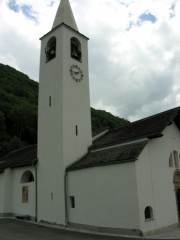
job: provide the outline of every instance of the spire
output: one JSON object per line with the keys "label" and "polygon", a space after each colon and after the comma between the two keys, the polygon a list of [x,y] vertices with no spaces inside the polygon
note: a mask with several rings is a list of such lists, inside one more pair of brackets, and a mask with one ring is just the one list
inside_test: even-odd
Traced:
{"label": "spire", "polygon": [[52,29],[59,25],[59,24],[63,23],[69,26],[75,30],[78,31],[78,30],[73,13],[70,5],[69,0],[61,0],[59,7],[57,11],[55,19],[53,24]]}

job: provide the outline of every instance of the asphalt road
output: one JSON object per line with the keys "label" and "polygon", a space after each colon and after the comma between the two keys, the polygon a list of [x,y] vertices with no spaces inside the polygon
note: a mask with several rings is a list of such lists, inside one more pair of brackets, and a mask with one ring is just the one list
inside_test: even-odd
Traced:
{"label": "asphalt road", "polygon": [[43,226],[31,223],[19,221],[11,219],[0,219],[0,240],[82,240],[80,239],[87,240],[121,240],[125,239],[128,240],[128,238],[113,237],[103,236],[91,234],[81,233],[64,230],[60,229]]}
{"label": "asphalt road", "polygon": [[[145,239],[145,238],[137,237],[136,238],[130,237],[118,237],[102,236],[93,234],[81,233],[65,230],[57,228],[49,227],[31,223],[10,219],[0,219],[0,240],[82,240],[80,239],[87,240],[140,240],[145,240]],[[152,238],[150,238],[146,239],[147,240],[156,240]],[[157,239],[165,239],[164,237],[160,238]],[[171,237],[168,239],[172,239]]]}

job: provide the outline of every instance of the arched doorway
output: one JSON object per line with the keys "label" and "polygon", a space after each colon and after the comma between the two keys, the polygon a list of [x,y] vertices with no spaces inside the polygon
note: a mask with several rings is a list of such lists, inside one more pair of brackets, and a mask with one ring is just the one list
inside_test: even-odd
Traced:
{"label": "arched doorway", "polygon": [[180,220],[180,170],[175,170],[173,180],[175,188],[176,197],[177,205],[178,214],[179,222]]}

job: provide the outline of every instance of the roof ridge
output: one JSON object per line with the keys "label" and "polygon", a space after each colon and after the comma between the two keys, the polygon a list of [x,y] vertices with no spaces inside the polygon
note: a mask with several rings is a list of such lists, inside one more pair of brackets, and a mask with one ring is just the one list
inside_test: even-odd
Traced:
{"label": "roof ridge", "polygon": [[178,109],[176,110],[180,110],[180,107],[177,107],[163,111],[159,113],[157,113],[153,115],[148,116],[144,118],[137,120],[133,122],[131,122],[127,124],[117,128],[110,130],[111,134],[114,130],[115,131],[119,129],[127,127],[131,125],[133,125],[139,122],[143,122],[142,121],[150,119],[162,114],[166,114],[165,113]]}
{"label": "roof ridge", "polygon": [[166,113],[177,109],[178,110],[180,110],[180,107],[177,107],[163,111],[159,113],[157,113],[153,115],[140,119],[133,122],[131,123],[136,123],[142,121],[153,118],[159,115],[164,114]]}
{"label": "roof ridge", "polygon": [[[149,138],[154,138],[161,137],[162,135],[162,131],[174,120],[177,125],[177,116],[179,116],[180,117],[180,107],[175,107],[177,108],[170,109],[160,113],[156,114],[150,116],[136,121],[112,130],[111,130],[104,135],[96,141],[94,141],[93,146],[92,144],[91,149],[95,149],[99,148],[103,146],[108,146],[117,143],[127,142],[131,140],[134,140],[146,137]],[[180,124],[178,125],[179,129],[180,129]]]}
{"label": "roof ridge", "polygon": [[16,149],[12,151],[11,151],[5,155],[0,158],[0,161],[4,159],[6,157],[11,156],[11,155],[24,150],[32,148],[38,145],[36,144],[32,144],[34,145],[25,146],[21,148]]}

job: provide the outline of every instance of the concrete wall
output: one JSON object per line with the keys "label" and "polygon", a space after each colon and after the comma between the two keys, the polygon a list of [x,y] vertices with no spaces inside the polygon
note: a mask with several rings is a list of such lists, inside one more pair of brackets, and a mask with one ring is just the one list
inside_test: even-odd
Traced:
{"label": "concrete wall", "polygon": [[4,198],[4,173],[0,173],[0,216],[3,212]]}
{"label": "concrete wall", "polygon": [[[0,215],[3,216],[7,216],[26,215],[30,215],[34,220],[35,216],[35,182],[23,183],[21,183],[21,178],[24,172],[28,170],[31,171],[35,179],[35,172],[34,167],[23,167],[21,168],[16,168],[12,169],[8,168],[4,172],[0,174]],[[28,186],[29,190],[29,198],[28,203],[22,203],[22,187],[24,186]]]}
{"label": "concrete wall", "polygon": [[12,170],[8,168],[4,172],[4,200],[3,213],[10,214],[12,213]]}
{"label": "concrete wall", "polygon": [[138,202],[136,181],[135,162],[122,164],[97,167],[80,170],[69,172],[68,196],[75,196],[75,208],[71,208],[69,205],[69,222],[77,224],[81,227],[81,224],[86,225],[91,227],[94,226],[101,228],[106,228],[105,231],[111,231],[116,232],[116,229],[139,229],[139,217]]}
{"label": "concrete wall", "polygon": [[[38,126],[38,189],[39,193],[38,200],[38,220],[52,222],[65,225],[64,180],[64,173],[65,167],[82,156],[87,152],[88,146],[92,143],[91,130],[90,106],[89,93],[88,64],[87,39],[83,36],[65,26],[61,25],[60,27],[55,29],[42,38],[40,72]],[[77,37],[81,43],[82,51],[82,63],[76,60],[71,58],[70,49],[70,41],[71,37]],[[45,48],[49,39],[54,36],[56,37],[56,57],[50,61],[46,63]],[[82,69],[84,76],[82,82],[75,82],[72,78],[70,72],[70,68],[73,64],[78,65]],[[78,127],[78,135],[76,135],[76,124]],[[51,106],[49,106],[49,97],[51,97]]]}
{"label": "concrete wall", "polygon": [[[173,180],[173,176],[175,169],[169,167],[169,158],[170,154],[173,150],[177,150],[179,153],[180,139],[180,135],[175,123],[165,129],[163,137],[156,139],[150,141],[141,154],[139,159],[136,163],[137,178],[138,186],[139,210],[141,229],[144,232],[153,231],[156,229],[164,228],[177,223],[178,222],[176,200],[175,196]],[[144,214],[144,210],[147,205],[153,207],[154,219],[146,221]]]}
{"label": "concrete wall", "polygon": [[[35,179],[35,171],[34,167],[28,167],[30,168],[24,167],[22,168],[18,168],[13,170],[12,177],[12,213],[16,215],[29,215],[33,218],[35,218],[35,182],[21,183],[21,178],[24,172],[28,171],[27,170],[31,171]],[[28,186],[28,194],[29,198],[27,203],[23,203],[22,200],[22,190],[23,186]]]}
{"label": "concrete wall", "polygon": [[[180,135],[179,130],[174,123],[166,128],[163,133],[164,137],[150,140],[148,144],[144,149],[140,155],[138,161],[131,163],[92,168],[69,172],[68,196],[75,196],[75,208],[69,208],[69,222],[83,228],[83,225],[109,228],[134,229],[140,229],[144,234],[164,228],[177,225],[178,221],[177,208],[173,180],[175,168],[169,167],[169,159],[170,153],[174,150],[180,152],[179,148],[180,144]],[[145,214],[144,210],[148,206],[152,207],[153,211],[152,219],[145,219]]]}

